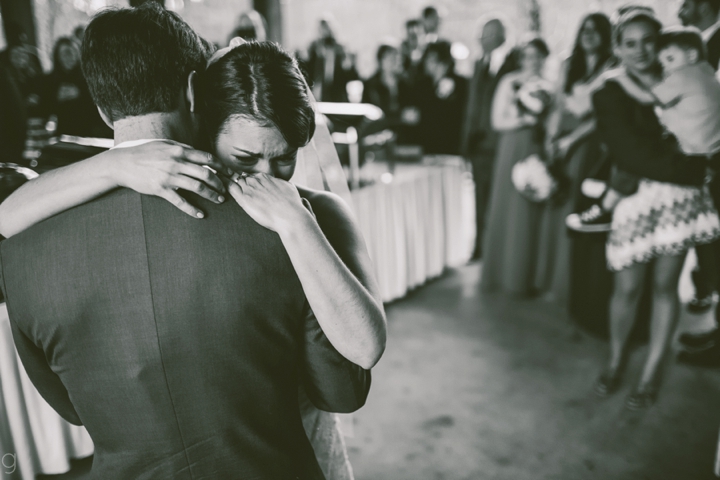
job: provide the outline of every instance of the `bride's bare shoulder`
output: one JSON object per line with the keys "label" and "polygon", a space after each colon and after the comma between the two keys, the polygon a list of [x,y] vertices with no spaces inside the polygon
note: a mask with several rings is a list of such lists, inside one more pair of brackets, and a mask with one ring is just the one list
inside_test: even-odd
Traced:
{"label": "bride's bare shoulder", "polygon": [[319,224],[324,231],[326,228],[339,229],[343,229],[354,227],[354,221],[352,213],[349,207],[341,197],[331,192],[316,190],[298,186],[299,195],[310,204]]}

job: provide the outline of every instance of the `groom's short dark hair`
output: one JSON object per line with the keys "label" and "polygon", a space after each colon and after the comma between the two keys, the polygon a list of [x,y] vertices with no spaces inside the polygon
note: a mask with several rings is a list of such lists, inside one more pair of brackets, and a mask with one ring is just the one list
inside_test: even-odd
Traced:
{"label": "groom's short dark hair", "polygon": [[200,38],[180,16],[164,9],[153,1],[136,8],[112,9],[103,11],[94,17],[86,29],[82,47],[82,66],[93,100],[113,121],[128,117],[160,112],[170,112],[178,107],[179,96],[185,87],[190,71],[204,71],[209,53]]}

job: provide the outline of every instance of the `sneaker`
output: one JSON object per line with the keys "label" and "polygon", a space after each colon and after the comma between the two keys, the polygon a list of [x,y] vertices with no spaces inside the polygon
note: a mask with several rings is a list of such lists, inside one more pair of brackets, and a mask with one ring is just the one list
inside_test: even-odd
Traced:
{"label": "sneaker", "polygon": [[566,224],[569,229],[579,232],[588,233],[592,233],[607,232],[611,230],[612,212],[608,212],[602,209],[599,204],[595,204],[583,212],[569,215],[566,219]]}

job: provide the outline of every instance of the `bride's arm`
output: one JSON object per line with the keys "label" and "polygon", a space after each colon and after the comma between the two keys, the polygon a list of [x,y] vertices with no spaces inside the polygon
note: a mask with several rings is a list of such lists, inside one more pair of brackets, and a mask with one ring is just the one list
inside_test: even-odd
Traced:
{"label": "bride's arm", "polygon": [[386,320],[371,262],[363,239],[347,207],[339,197],[325,192],[304,192],[313,207],[317,220],[302,204],[296,187],[286,182],[264,175],[257,175],[240,181],[240,186],[231,183],[228,190],[244,210],[260,224],[278,233],[300,280],[311,308],[329,341],[345,358],[366,369],[372,368],[384,353],[386,340]]}
{"label": "bride's arm", "polygon": [[203,165],[221,168],[209,154],[170,142],[151,142],[140,146],[109,150],[83,161],[45,173],[23,185],[0,204],[0,234],[8,238],[50,217],[91,200],[118,187],[126,187],[145,194],[158,196],[164,198],[186,213],[197,218],[202,218],[202,212],[190,204],[173,189],[178,188],[194,192],[212,201],[223,201],[219,194],[225,190],[222,182]]}

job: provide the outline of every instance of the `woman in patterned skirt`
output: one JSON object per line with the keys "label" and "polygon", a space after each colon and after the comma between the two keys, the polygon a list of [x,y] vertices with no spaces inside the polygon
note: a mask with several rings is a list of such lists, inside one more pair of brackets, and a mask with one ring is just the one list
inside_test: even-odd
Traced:
{"label": "woman in patterned skirt", "polygon": [[[666,135],[655,113],[651,96],[642,94],[661,79],[655,44],[662,26],[649,9],[637,9],[624,12],[615,25],[614,42],[623,67],[593,97],[599,137],[608,147],[613,162],[620,169],[642,177],[637,193],[622,200],[616,209],[607,243],[608,266],[614,273],[614,290],[610,307],[611,354],[608,366],[596,383],[596,393],[603,395],[613,393],[619,385],[625,359],[625,347],[636,317],[637,307],[647,275],[652,275],[652,308],[650,345],[648,355],[638,384],[627,400],[628,408],[646,408],[656,399],[660,378],[659,372],[679,315],[678,285],[687,250],[695,245],[709,242],[720,236],[720,221],[704,182],[707,158],[682,155],[675,140]],[[640,86],[631,89],[627,85]]]}

